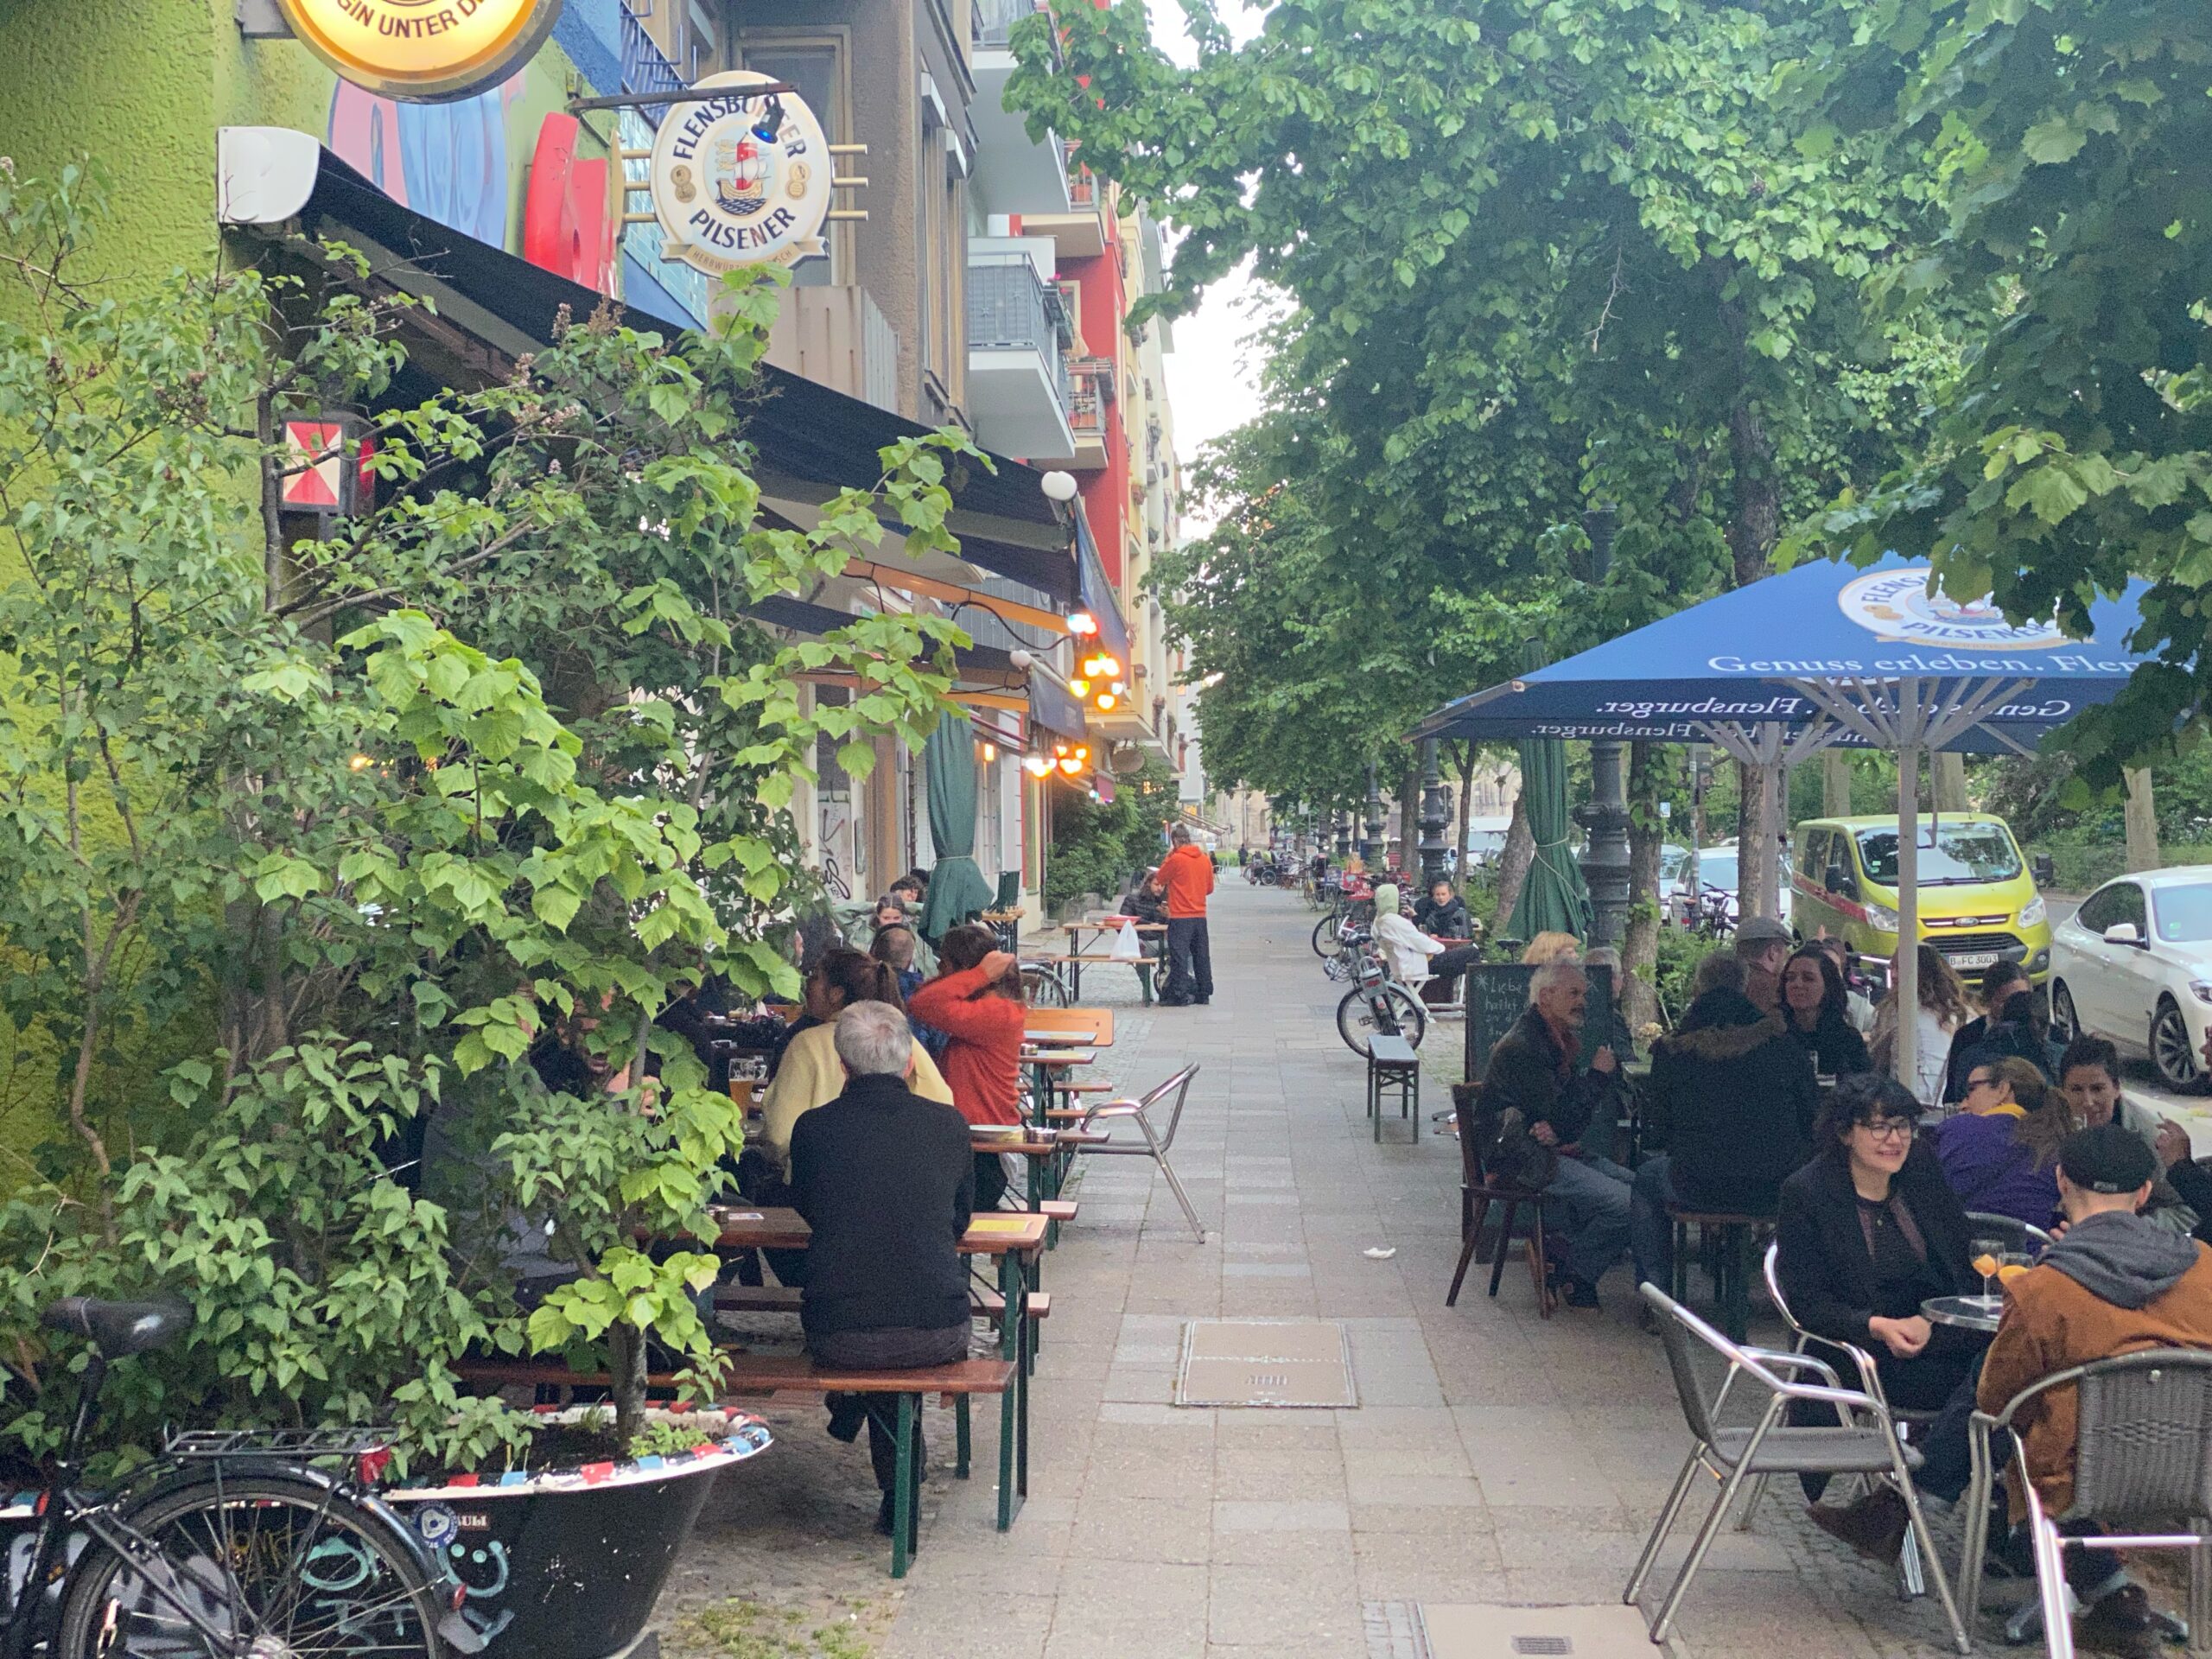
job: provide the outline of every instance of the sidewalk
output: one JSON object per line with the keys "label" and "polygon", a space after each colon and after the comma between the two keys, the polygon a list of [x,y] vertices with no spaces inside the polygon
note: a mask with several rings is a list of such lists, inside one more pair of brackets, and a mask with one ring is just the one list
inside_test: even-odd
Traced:
{"label": "sidewalk", "polygon": [[[1456,1310],[1442,1306],[1459,1247],[1458,1147],[1448,1136],[1374,1146],[1363,1115],[1363,1071],[1332,1028],[1338,996],[1305,944],[1313,916],[1293,895],[1229,880],[1213,901],[1217,993],[1211,1007],[1124,1012],[1105,1075],[1134,1091],[1194,1059],[1202,1065],[1173,1159],[1211,1232],[1199,1246],[1148,1162],[1091,1160],[1078,1192],[1082,1213],[1045,1268],[1052,1301],[1034,1394],[1032,1497],[1009,1535],[991,1530],[990,1459],[965,1486],[934,1470],[919,1560],[903,1586],[882,1578],[864,1458],[825,1440],[817,1412],[776,1409],[780,1446],[716,1491],[663,1606],[674,1651],[732,1655],[879,1652],[896,1659],[1418,1659],[1418,1604],[1591,1604],[1611,1607],[1688,1445],[1659,1344],[1637,1332],[1626,1265],[1605,1280],[1604,1311],[1538,1319],[1525,1274],[1510,1269],[1495,1303],[1474,1273]],[[1671,1649],[1683,1659],[1878,1659],[1948,1652],[1934,1602],[1901,1602],[1891,1580],[1820,1535],[1778,1484],[1748,1534],[1724,1532],[1685,1605]],[[1182,1321],[1212,1317],[1338,1319],[1348,1330],[1361,1405],[1347,1410],[1181,1410],[1169,1404]],[[734,1647],[683,1616],[715,1596],[766,1594],[841,1619],[851,1646]],[[1423,1113],[1448,1109],[1461,1029],[1452,1022],[1429,1039]],[[931,1413],[932,1462],[950,1455],[950,1427]],[[1662,1588],[1681,1544],[1660,1563]]]}

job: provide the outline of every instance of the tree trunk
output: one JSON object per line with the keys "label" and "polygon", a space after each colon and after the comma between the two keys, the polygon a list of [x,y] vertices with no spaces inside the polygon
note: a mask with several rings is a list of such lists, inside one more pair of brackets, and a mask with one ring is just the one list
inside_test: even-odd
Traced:
{"label": "tree trunk", "polygon": [[1752,766],[1738,762],[1739,793],[1738,838],[1738,918],[1776,918],[1779,912],[1777,854],[1781,763]]}
{"label": "tree trunk", "polygon": [[2159,868],[2160,856],[2152,772],[2146,768],[2128,768],[2124,772],[2126,791],[2125,811],[2125,824],[2127,866],[2131,871],[2146,871]]}
{"label": "tree trunk", "polygon": [[1930,764],[1933,802],[1939,813],[1963,813],[1968,810],[1963,753],[1937,753],[1931,754]]}
{"label": "tree trunk", "polygon": [[619,1319],[607,1330],[612,1390],[615,1409],[615,1434],[625,1452],[643,1428],[648,1382],[647,1357],[648,1344],[645,1333]]}
{"label": "tree trunk", "polygon": [[1502,933],[1509,925],[1534,857],[1534,842],[1527,816],[1524,784],[1522,791],[1516,793],[1505,842],[1499,861],[1498,904],[1496,912],[1496,931]]}
{"label": "tree trunk", "polygon": [[1852,762],[1849,752],[1831,747],[1822,752],[1822,772],[1823,815],[1830,817],[1852,816]]}
{"label": "tree trunk", "polygon": [[1624,975],[1622,1007],[1631,1034],[1659,1018],[1656,986],[1661,894],[1659,891],[1660,849],[1666,828],[1658,817],[1661,766],[1656,745],[1640,741],[1630,746],[1628,796],[1630,809],[1630,912],[1622,947]]}

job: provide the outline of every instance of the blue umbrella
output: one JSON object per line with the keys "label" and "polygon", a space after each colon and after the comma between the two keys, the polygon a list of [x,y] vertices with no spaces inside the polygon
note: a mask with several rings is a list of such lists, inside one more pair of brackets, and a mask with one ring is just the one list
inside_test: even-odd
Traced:
{"label": "blue umbrella", "polygon": [[[1835,744],[1894,751],[1900,765],[1899,939],[1916,940],[1917,766],[1921,750],[2031,753],[2041,741],[2084,708],[2112,701],[2145,657],[2127,646],[2147,583],[2133,582],[2122,595],[2091,605],[2089,639],[2072,639],[2050,621],[2012,625],[1987,600],[1967,604],[1930,591],[1930,567],[1891,555],[1868,569],[1820,562],[1733,590],[1580,654],[1450,703],[1425,721],[1414,737],[1548,737],[1713,742],[1746,764],[1775,766]],[[1904,1008],[1916,1003],[1916,952],[1905,948],[1897,958],[1897,997]],[[1901,1080],[1913,1077],[1915,1021],[1900,1020],[1895,1055]]]}

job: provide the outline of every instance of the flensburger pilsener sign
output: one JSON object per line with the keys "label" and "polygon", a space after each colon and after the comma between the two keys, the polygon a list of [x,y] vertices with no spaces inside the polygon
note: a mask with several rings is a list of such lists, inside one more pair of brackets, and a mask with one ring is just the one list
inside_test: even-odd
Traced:
{"label": "flensburger pilsener sign", "polygon": [[542,46],[560,13],[562,0],[277,0],[296,38],[346,80],[404,102],[442,102],[465,98],[504,78]]}
{"label": "flensburger pilsener sign", "polygon": [[660,122],[652,151],[650,181],[654,213],[666,237],[663,256],[715,275],[756,264],[788,265],[827,251],[820,233],[830,207],[834,169],[825,135],[811,109],[794,93],[762,95],[747,89],[774,83],[756,72],[733,71],[702,79],[694,91],[723,91],[721,96],[672,106]]}

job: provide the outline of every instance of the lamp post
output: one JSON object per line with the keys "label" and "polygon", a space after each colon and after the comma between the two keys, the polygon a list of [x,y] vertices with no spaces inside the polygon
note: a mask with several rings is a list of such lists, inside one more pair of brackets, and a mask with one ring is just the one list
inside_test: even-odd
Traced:
{"label": "lamp post", "polygon": [[1350,813],[1340,809],[1332,814],[1335,858],[1340,863],[1348,857],[1351,849],[1351,821]]}
{"label": "lamp post", "polygon": [[1446,878],[1445,860],[1447,846],[1444,834],[1450,823],[1450,810],[1443,785],[1438,739],[1425,739],[1422,747],[1422,794],[1420,810],[1421,877],[1424,891]]}
{"label": "lamp post", "polygon": [[1379,792],[1376,763],[1370,761],[1367,766],[1367,787],[1363,834],[1360,850],[1363,861],[1371,868],[1388,849],[1384,834],[1386,826],[1385,809]]}
{"label": "lamp post", "polygon": [[[1592,798],[1571,815],[1587,833],[1587,849],[1581,863],[1592,905],[1592,940],[1599,945],[1618,945],[1624,937],[1630,902],[1630,874],[1628,835],[1630,817],[1625,791],[1625,745],[1618,741],[1592,741]],[[1584,524],[1591,543],[1592,582],[1602,582],[1607,575],[1618,512],[1611,504],[1599,504],[1584,513]]]}

